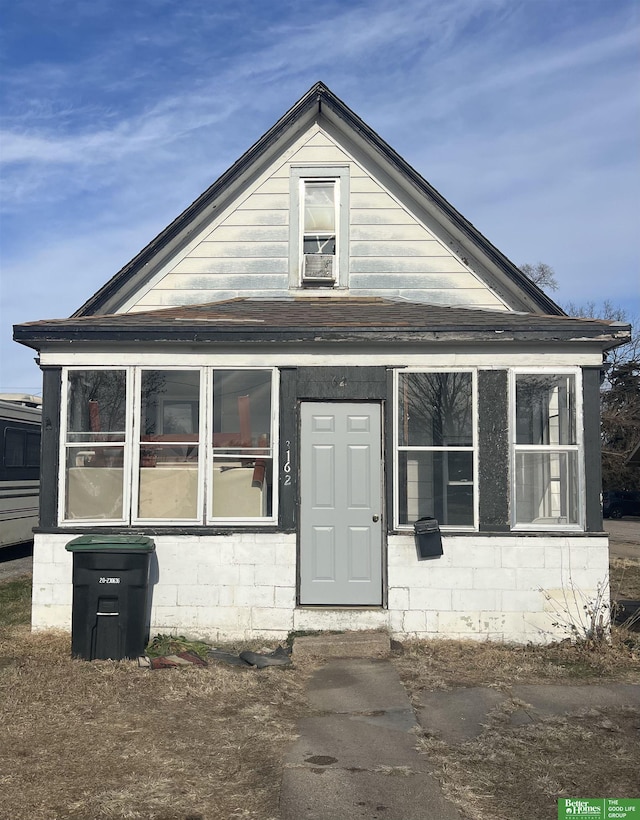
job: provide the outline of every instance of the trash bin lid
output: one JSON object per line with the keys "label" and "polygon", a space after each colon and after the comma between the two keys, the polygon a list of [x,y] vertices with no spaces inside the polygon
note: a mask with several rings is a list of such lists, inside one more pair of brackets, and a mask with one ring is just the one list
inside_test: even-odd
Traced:
{"label": "trash bin lid", "polygon": [[138,552],[151,552],[155,550],[155,542],[150,538],[136,534],[128,535],[88,534],[79,537],[66,544],[65,549],[72,552],[87,551]]}

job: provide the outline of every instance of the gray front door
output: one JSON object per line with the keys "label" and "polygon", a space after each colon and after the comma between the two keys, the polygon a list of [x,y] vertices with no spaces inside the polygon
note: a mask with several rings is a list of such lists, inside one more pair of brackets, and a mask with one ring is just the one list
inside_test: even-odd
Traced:
{"label": "gray front door", "polygon": [[382,571],[381,408],[378,404],[304,402],[301,406],[301,476],[300,569],[300,603],[304,605],[382,605]]}

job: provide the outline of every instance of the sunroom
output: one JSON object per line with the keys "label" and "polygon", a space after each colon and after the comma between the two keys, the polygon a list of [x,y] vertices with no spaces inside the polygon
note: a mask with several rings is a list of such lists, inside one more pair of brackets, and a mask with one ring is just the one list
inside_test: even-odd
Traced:
{"label": "sunroom", "polygon": [[[150,617],[153,627],[227,636],[286,633],[299,628],[383,628],[399,633],[477,636],[544,641],[553,631],[546,603],[572,583],[591,591],[606,582],[607,550],[600,514],[598,399],[602,354],[625,330],[614,324],[554,317],[476,312],[375,299],[312,299],[283,301],[243,300],[150,313],[39,322],[16,328],[16,338],[39,349],[50,427],[45,432],[45,481],[56,490],[44,498],[38,548],[51,559],[42,565],[34,612],[43,622],[68,616],[68,588],[51,580],[69,571],[64,545],[77,533],[96,531],[145,533],[155,538],[157,563]],[[413,540],[414,522],[426,516],[438,520],[445,554],[433,561],[420,561]]]}

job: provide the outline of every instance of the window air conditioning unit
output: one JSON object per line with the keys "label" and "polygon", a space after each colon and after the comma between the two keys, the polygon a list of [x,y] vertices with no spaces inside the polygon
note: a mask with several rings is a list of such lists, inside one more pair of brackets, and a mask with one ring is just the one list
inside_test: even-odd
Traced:
{"label": "window air conditioning unit", "polygon": [[303,283],[308,282],[312,282],[318,284],[333,284],[335,280],[334,268],[335,264],[335,256],[332,254],[304,254],[304,262],[302,279]]}

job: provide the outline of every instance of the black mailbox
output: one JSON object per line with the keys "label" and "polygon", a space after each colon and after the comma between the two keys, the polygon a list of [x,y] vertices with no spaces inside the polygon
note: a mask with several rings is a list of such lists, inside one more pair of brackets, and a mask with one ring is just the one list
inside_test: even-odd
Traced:
{"label": "black mailbox", "polygon": [[156,548],[151,538],[135,535],[130,536],[86,535],[69,542],[65,548],[73,554],[72,655],[89,660],[134,658],[143,655],[146,643],[146,620],[150,555]]}
{"label": "black mailbox", "polygon": [[438,521],[432,517],[424,517],[417,520],[414,525],[416,547],[419,560],[443,556],[442,540]]}

